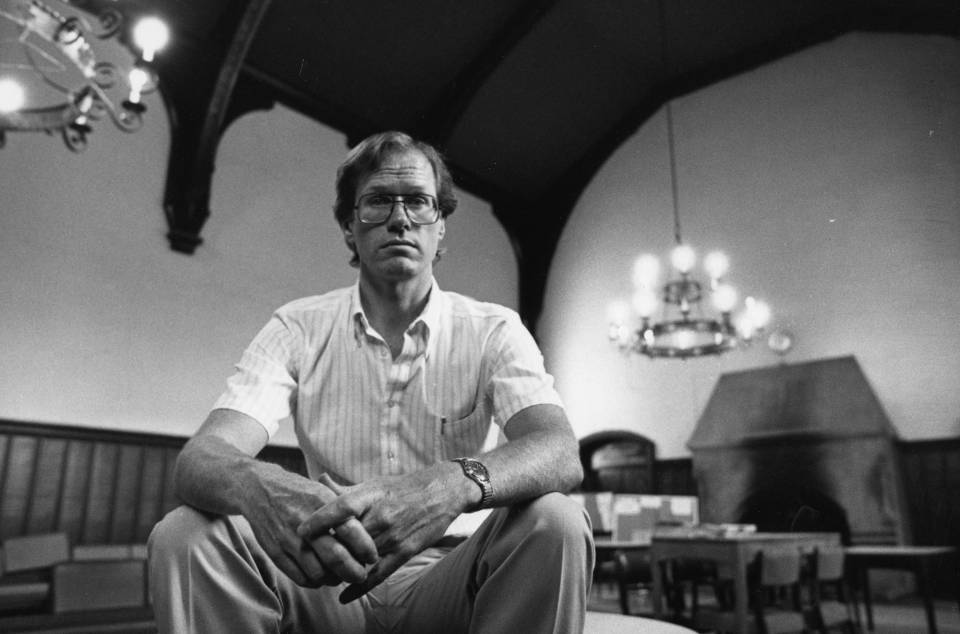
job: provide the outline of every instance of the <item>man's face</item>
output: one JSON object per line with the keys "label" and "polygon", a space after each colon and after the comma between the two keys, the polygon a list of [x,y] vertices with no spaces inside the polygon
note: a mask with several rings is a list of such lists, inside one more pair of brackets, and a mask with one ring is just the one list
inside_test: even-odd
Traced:
{"label": "man's face", "polygon": [[[445,230],[445,222],[442,218],[435,224],[418,226],[411,223],[402,205],[396,204],[387,220],[379,225],[363,224],[354,217],[344,229],[344,236],[347,243],[355,248],[360,262],[361,274],[385,281],[401,281],[424,275],[432,275],[432,263]],[[361,196],[372,193],[397,194],[427,194],[436,197],[436,181],[431,164],[420,151],[412,150],[388,154],[376,169],[358,183],[355,204]]]}

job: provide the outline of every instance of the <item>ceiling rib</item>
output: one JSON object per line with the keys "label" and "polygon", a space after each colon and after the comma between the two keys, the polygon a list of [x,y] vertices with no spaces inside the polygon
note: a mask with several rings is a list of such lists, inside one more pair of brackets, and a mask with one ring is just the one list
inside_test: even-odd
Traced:
{"label": "ceiling rib", "polygon": [[[169,230],[167,236],[173,251],[191,254],[202,241],[200,232],[209,214],[209,201],[211,181],[218,144],[226,125],[242,112],[231,101],[242,64],[264,15],[272,0],[250,0],[244,5],[237,5],[232,15],[225,17],[224,25],[233,25],[225,45],[208,44],[201,54],[183,54],[184,59],[160,68],[161,80],[168,89],[165,93],[171,118],[171,144],[164,204]],[[268,106],[274,102],[268,99],[260,102],[248,101],[249,109]],[[198,76],[207,80],[198,82]]]}
{"label": "ceiling rib", "polygon": [[438,98],[423,111],[418,129],[414,131],[416,135],[442,147],[446,144],[464,113],[471,105],[476,94],[508,55],[536,26],[547,13],[556,5],[558,0],[531,0],[516,11],[496,35],[458,74]]}

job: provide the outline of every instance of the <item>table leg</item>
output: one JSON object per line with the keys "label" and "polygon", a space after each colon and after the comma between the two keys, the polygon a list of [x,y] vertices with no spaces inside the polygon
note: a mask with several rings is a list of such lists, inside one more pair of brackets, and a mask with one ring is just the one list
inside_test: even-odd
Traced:
{"label": "table leg", "polygon": [[749,632],[748,611],[748,605],[749,599],[746,578],[746,564],[742,555],[738,549],[734,564],[734,586],[735,615],[738,632],[745,634]]}
{"label": "table leg", "polygon": [[652,597],[654,618],[659,619],[663,619],[663,581],[661,573],[660,564],[657,557],[651,552],[650,562],[653,585],[653,590]]}
{"label": "table leg", "polygon": [[860,579],[860,586],[863,592],[865,609],[867,618],[867,627],[868,631],[874,631],[874,626],[872,610],[872,601],[870,592],[868,568],[862,565],[858,566]]}
{"label": "table leg", "polygon": [[929,567],[927,559],[922,559],[918,564],[915,571],[918,585],[918,590],[923,600],[925,610],[929,634],[936,634],[937,630],[934,607],[931,595],[931,586],[929,578]]}

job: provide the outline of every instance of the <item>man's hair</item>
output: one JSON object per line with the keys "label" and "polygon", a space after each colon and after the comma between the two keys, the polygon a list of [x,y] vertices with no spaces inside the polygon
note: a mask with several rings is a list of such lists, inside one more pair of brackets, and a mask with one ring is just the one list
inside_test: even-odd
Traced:
{"label": "man's hair", "polygon": [[334,207],[335,217],[340,227],[344,227],[352,220],[358,186],[363,179],[379,167],[385,158],[393,154],[415,150],[423,154],[432,166],[437,186],[437,199],[441,217],[445,218],[454,212],[458,202],[455,195],[452,177],[440,153],[430,144],[417,140],[405,133],[397,131],[389,131],[372,135],[358,143],[349,153],[337,171],[336,186],[336,201]]}

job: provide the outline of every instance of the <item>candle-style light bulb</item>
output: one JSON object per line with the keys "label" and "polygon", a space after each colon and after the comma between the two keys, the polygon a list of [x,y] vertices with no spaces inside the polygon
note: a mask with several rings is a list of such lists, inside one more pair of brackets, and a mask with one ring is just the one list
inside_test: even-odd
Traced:
{"label": "candle-style light bulb", "polygon": [[735,306],[738,298],[736,290],[730,284],[719,284],[713,292],[712,298],[714,307],[722,313],[730,313]]}
{"label": "candle-style light bulb", "polygon": [[678,244],[671,252],[670,256],[672,265],[681,273],[686,274],[691,271],[696,262],[696,254],[691,246],[684,244]]}
{"label": "candle-style light bulb", "polygon": [[141,49],[143,60],[150,63],[153,59],[156,51],[161,50],[167,43],[169,39],[169,29],[163,21],[155,17],[146,17],[139,20],[134,27],[133,32],[133,40],[136,46]]}
{"label": "candle-style light bulb", "polygon": [[143,90],[150,80],[149,73],[144,69],[138,66],[134,66],[130,71],[128,77],[128,81],[130,86],[129,101],[133,103],[139,103],[142,95]]}
{"label": "candle-style light bulb", "polygon": [[633,267],[633,284],[636,289],[646,288],[648,289],[656,287],[659,272],[660,264],[658,259],[651,254],[641,254],[635,261]]}
{"label": "candle-style light bulb", "polygon": [[704,260],[704,268],[711,280],[717,280],[725,275],[729,268],[729,260],[725,254],[719,251],[715,251],[708,254]]}
{"label": "candle-style light bulb", "polygon": [[22,87],[17,81],[8,78],[0,79],[0,112],[6,113],[18,110],[22,107],[25,101],[25,94]]}
{"label": "candle-style light bulb", "polygon": [[768,304],[761,300],[757,300],[752,297],[746,297],[745,304],[748,317],[756,330],[762,330],[769,323],[771,316],[771,310]]}

